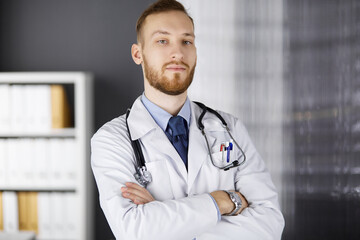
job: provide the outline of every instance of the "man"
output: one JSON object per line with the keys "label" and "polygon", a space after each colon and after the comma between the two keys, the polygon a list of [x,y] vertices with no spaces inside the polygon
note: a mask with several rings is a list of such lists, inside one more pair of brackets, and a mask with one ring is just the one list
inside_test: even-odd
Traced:
{"label": "man", "polygon": [[[145,91],[134,103],[128,116],[123,115],[105,124],[92,138],[92,166],[100,194],[100,203],[114,235],[119,239],[207,239],[280,239],[284,224],[283,217],[279,209],[277,194],[263,162],[253,146],[243,125],[231,115],[219,112],[227,123],[232,137],[228,133],[216,116],[209,112],[201,119],[205,127],[206,139],[196,125],[203,110],[187,98],[187,90],[192,81],[197,59],[193,22],[182,5],[174,0],[160,0],[152,5],[142,14],[137,23],[137,44],[133,44],[131,51],[134,62],[142,66]],[[145,186],[140,185],[134,176],[136,172],[136,163],[134,150],[129,137],[133,140],[138,140],[145,159],[145,165],[153,180]],[[246,161],[227,171],[218,168],[231,159],[243,159],[246,155]],[[230,140],[234,136],[234,141]]]}

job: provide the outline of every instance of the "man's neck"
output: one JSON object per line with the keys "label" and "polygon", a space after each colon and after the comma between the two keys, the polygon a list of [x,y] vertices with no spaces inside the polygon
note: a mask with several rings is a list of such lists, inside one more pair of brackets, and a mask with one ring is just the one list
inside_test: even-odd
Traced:
{"label": "man's neck", "polygon": [[172,115],[175,116],[179,113],[186,100],[187,96],[187,91],[179,95],[169,95],[159,91],[150,86],[146,87],[145,88],[145,96],[152,102]]}

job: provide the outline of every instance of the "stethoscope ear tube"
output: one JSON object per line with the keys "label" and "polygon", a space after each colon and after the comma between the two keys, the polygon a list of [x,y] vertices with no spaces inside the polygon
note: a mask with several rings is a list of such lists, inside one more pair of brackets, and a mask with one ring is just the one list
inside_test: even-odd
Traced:
{"label": "stethoscope ear tube", "polygon": [[[136,161],[136,166],[141,167],[145,167],[145,161],[141,147],[139,141],[136,141],[132,140],[128,124],[127,120],[130,112],[130,109],[128,109],[126,113],[126,126],[128,131],[130,142],[131,140],[132,149],[133,147]],[[137,167],[136,170],[138,174],[139,169]]]}
{"label": "stethoscope ear tube", "polygon": [[208,111],[217,116],[217,117],[222,123],[224,127],[227,127],[227,123],[226,122],[220,114],[216,111],[211,108],[210,108],[199,102],[194,101],[195,105],[196,104],[203,110],[199,117],[197,122],[198,126],[198,128],[202,131],[204,128],[204,124],[203,126],[202,120],[207,111]]}
{"label": "stethoscope ear tube", "polygon": [[[212,163],[213,165],[214,166],[222,170],[226,171],[232,168],[240,166],[245,163],[246,159],[246,156],[244,152],[233,137],[228,127],[226,122],[220,114],[216,111],[210,108],[199,102],[193,102],[195,103],[203,110],[199,117],[197,122],[199,130],[201,131],[206,141],[207,146],[209,155]],[[205,133],[204,128],[205,128],[202,122],[202,120],[207,111],[208,111],[217,116],[220,120],[230,136],[234,141],[235,145],[239,148],[243,157],[243,159],[240,163],[237,159],[231,163],[227,165],[222,167],[216,165],[212,157],[212,152],[211,154],[210,148],[207,137]]]}

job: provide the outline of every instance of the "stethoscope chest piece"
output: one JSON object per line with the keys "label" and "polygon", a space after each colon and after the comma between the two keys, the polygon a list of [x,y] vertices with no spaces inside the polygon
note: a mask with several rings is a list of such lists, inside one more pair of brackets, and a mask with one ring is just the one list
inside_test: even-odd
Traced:
{"label": "stethoscope chest piece", "polygon": [[137,170],[135,174],[134,175],[135,179],[143,186],[146,187],[147,185],[148,184],[152,182],[152,176],[150,172],[148,171],[147,170],[146,166],[141,166],[143,167],[137,167]]}

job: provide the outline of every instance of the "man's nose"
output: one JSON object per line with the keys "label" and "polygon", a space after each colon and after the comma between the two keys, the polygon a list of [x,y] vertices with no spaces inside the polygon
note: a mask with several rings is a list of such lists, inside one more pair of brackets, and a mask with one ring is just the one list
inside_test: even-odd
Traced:
{"label": "man's nose", "polygon": [[179,44],[174,44],[172,48],[171,57],[174,60],[183,60],[184,55],[183,53],[182,46]]}

